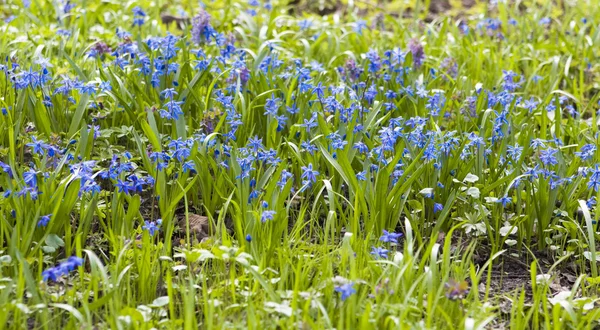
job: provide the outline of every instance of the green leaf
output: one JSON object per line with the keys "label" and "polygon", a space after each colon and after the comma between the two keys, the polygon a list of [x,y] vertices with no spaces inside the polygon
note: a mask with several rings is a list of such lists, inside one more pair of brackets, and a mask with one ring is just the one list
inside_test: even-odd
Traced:
{"label": "green leaf", "polygon": [[89,96],[88,94],[84,94],[79,100],[75,113],[71,121],[70,128],[69,126],[68,136],[70,137],[75,135],[75,134],[79,129],[81,121],[87,108],[87,104],[89,100]]}
{"label": "green leaf", "polygon": [[48,246],[53,248],[56,249],[61,248],[59,247],[64,247],[64,242],[60,237],[55,234],[51,234],[46,237],[45,242]]}

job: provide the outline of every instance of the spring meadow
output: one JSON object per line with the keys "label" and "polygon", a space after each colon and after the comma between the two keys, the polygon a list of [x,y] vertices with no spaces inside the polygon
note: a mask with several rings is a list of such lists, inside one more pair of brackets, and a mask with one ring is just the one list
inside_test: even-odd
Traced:
{"label": "spring meadow", "polygon": [[600,125],[600,6],[593,0],[363,0],[205,0],[3,0],[0,9],[0,329],[600,329],[600,276],[599,271]]}

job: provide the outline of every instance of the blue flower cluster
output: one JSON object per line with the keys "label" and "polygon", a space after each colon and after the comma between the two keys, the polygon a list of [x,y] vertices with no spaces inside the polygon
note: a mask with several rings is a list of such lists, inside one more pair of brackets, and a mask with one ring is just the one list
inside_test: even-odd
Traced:
{"label": "blue flower cluster", "polygon": [[42,274],[43,281],[57,281],[60,277],[68,275],[70,272],[83,265],[84,260],[81,258],[75,256],[71,256],[66,260],[54,267],[44,270]]}

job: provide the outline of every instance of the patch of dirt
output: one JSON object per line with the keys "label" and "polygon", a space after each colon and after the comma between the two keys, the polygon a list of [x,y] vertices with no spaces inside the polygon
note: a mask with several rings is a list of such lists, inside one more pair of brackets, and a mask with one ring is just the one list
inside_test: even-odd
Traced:
{"label": "patch of dirt", "polygon": [[[189,212],[187,218],[189,221],[189,236],[192,244],[201,242],[214,234],[211,229],[210,222],[208,217]],[[172,239],[173,246],[179,246],[186,243],[185,242],[188,236],[188,225],[186,222],[185,212],[177,212],[175,218],[175,222],[178,228],[173,234]]]}
{"label": "patch of dirt", "polygon": [[[528,302],[532,300],[533,292],[531,274],[530,268],[533,261],[537,260],[536,269],[536,275],[540,277],[536,281],[543,281],[542,276],[548,275],[549,284],[549,293],[554,294],[561,291],[570,290],[577,278],[576,274],[565,265],[555,267],[550,274],[548,273],[556,261],[550,256],[542,252],[533,252],[533,256],[526,251],[508,250],[502,256],[495,261],[491,269],[490,288],[489,296],[501,298],[515,294],[519,290],[525,290],[525,301]],[[485,295],[487,282],[488,270],[485,269],[479,285],[479,291],[481,296]],[[482,247],[483,252],[477,255],[477,263],[482,267],[489,258],[489,251]],[[503,306],[501,303],[501,311],[504,313],[510,313],[510,306]]]}

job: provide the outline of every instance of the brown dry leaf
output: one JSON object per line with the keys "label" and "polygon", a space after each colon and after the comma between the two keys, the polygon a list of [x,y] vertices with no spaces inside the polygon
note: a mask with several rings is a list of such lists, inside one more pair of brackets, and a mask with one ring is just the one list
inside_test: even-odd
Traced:
{"label": "brown dry leaf", "polygon": [[440,244],[444,244],[443,243],[446,237],[446,233],[440,231],[438,234],[438,236],[436,242]]}
{"label": "brown dry leaf", "polygon": [[179,17],[171,15],[166,13],[163,13],[160,15],[162,23],[168,26],[169,26],[174,23],[176,27],[180,30],[184,29],[186,25],[190,24],[190,19],[187,17]]}
{"label": "brown dry leaf", "polygon": [[298,207],[300,204],[305,198],[301,196],[296,195],[292,198],[287,200],[287,203],[292,207]]}
{"label": "brown dry leaf", "polygon": [[[188,216],[189,221],[189,225],[190,235],[194,237],[199,241],[209,236],[210,231],[208,217],[190,213]],[[184,231],[187,230],[186,220],[185,216],[180,219],[180,226]]]}

